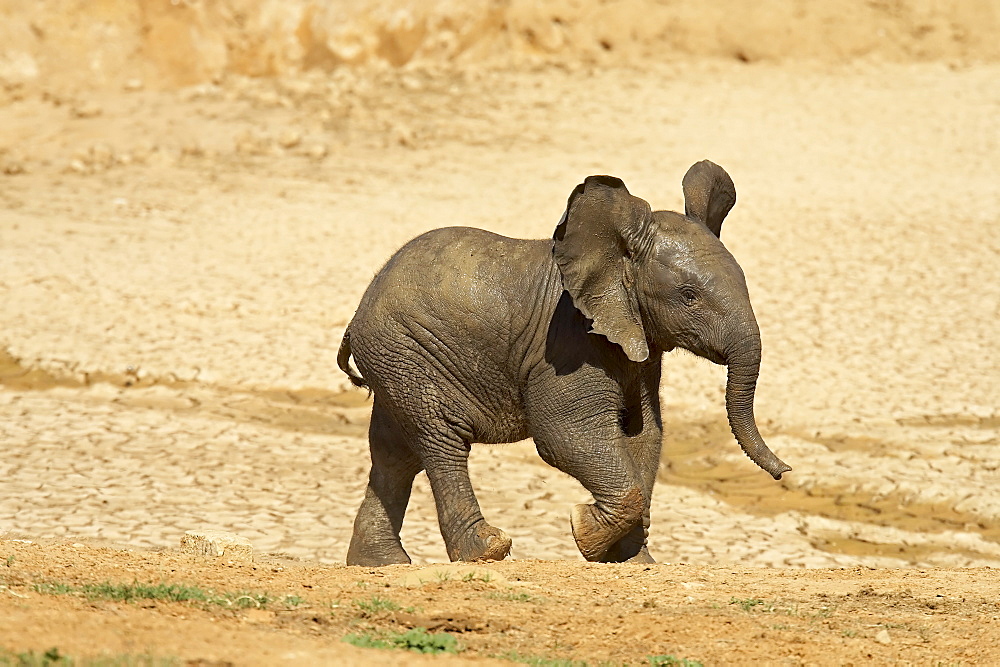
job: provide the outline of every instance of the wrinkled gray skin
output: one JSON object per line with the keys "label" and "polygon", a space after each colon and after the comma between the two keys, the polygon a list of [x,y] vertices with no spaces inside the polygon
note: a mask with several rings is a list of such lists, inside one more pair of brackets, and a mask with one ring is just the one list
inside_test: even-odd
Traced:
{"label": "wrinkled gray skin", "polygon": [[[789,468],[769,451],[754,423],[753,402],[760,359],[760,338],[741,268],[719,240],[721,223],[735,202],[735,189],[726,171],[709,161],[694,164],[683,179],[685,214],[652,210],[614,177],[592,175],[574,190],[552,240],[518,240],[463,226],[433,230],[409,242],[387,262],[365,293],[338,355],[338,363],[356,385],[369,387],[375,396],[370,429],[371,474],[347,556],[347,564],[371,566],[411,562],[398,537],[415,475],[425,469],[434,494],[441,531],[451,560],[502,559],[510,552],[510,537],[484,520],[466,468],[471,443],[505,443],[532,437],[542,460],[580,480],[595,502],[573,507],[570,527],[582,555],[590,561],[653,562],[646,547],[650,501],[660,457],[662,430],[658,391],[662,353],[679,346],[728,368],[727,413],[734,434],[747,456],[778,480]],[[351,354],[361,375],[349,368]]]}

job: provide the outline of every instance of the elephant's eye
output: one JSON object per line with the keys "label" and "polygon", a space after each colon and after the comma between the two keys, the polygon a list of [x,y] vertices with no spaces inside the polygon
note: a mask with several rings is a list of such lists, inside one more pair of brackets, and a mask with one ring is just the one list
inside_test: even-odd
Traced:
{"label": "elephant's eye", "polygon": [[696,302],[697,298],[697,294],[693,288],[688,286],[683,286],[680,291],[683,299],[687,305],[692,305]]}

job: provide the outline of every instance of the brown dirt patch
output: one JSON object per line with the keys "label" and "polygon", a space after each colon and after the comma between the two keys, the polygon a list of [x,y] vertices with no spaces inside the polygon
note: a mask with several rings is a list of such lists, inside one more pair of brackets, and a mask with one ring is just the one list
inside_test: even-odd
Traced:
{"label": "brown dirt patch", "polygon": [[[496,656],[639,664],[651,655],[671,655],[710,664],[772,661],[802,664],[993,662],[1000,659],[1000,605],[997,601],[998,586],[992,570],[855,569],[763,571],[755,568],[670,565],[637,566],[523,561],[463,566],[395,566],[379,569],[324,566],[263,555],[252,564],[205,560],[168,551],[119,550],[61,543],[29,544],[0,542],[0,645],[15,653],[57,647],[63,654],[80,658],[135,654],[177,658],[189,664],[272,664],[291,660],[311,664],[420,663],[419,656],[397,651],[390,656],[377,649],[357,649],[340,641],[347,634],[399,633],[418,626],[455,635],[462,652],[445,662],[481,661]],[[183,584],[221,593],[239,591],[266,595],[271,601],[238,609],[222,604],[153,600],[115,601],[99,595],[40,593],[58,583],[76,589],[103,583]]]}

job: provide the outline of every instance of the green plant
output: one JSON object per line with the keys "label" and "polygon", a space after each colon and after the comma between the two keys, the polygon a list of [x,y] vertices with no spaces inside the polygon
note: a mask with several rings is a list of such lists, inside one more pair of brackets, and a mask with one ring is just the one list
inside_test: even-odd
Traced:
{"label": "green plant", "polygon": [[354,604],[365,613],[370,614],[375,614],[387,611],[396,611],[401,609],[400,605],[391,599],[381,598],[377,596],[373,596],[367,600],[354,600]]}
{"label": "green plant", "polygon": [[81,594],[90,599],[103,599],[127,602],[138,600],[157,600],[171,602],[194,602],[224,606],[240,609],[251,607],[262,608],[274,600],[267,595],[260,593],[236,592],[217,593],[194,586],[188,586],[180,584],[147,584],[136,582],[126,584],[106,582],[75,587],[57,582],[48,582],[34,585],[36,592],[57,595]]}
{"label": "green plant", "polygon": [[72,665],[72,660],[61,653],[57,647],[53,647],[40,654],[33,651],[16,654],[0,653],[0,665],[16,665],[19,667],[48,667],[52,665]]}
{"label": "green plant", "polygon": [[423,628],[414,628],[402,633],[395,633],[376,636],[368,634],[363,635],[351,634],[344,637],[342,641],[364,648],[402,649],[423,653],[458,653],[460,649],[454,636],[447,633],[429,633]]}
{"label": "green plant", "polygon": [[515,651],[511,651],[504,654],[492,656],[496,658],[529,665],[532,667],[587,667],[586,661],[578,661],[570,659],[552,659],[540,656],[531,656],[523,655]]}
{"label": "green plant", "polygon": [[733,596],[729,602],[730,605],[739,605],[743,610],[748,612],[755,607],[764,605],[765,603],[763,600],[756,598],[739,599],[734,597]]}
{"label": "green plant", "polygon": [[671,655],[658,655],[654,656],[647,656],[647,660],[652,667],[670,666],[691,667],[703,667],[703,663],[699,661],[685,658],[677,658]]}
{"label": "green plant", "polygon": [[13,554],[6,557],[6,567],[10,568],[11,567],[12,567],[16,559],[15,554],[14,556]]}
{"label": "green plant", "polygon": [[14,654],[0,649],[0,667],[49,667],[81,665],[88,667],[175,667],[181,663],[173,658],[159,658],[147,655],[133,655],[129,654],[77,660],[65,655],[58,648],[54,647],[42,653],[31,651]]}
{"label": "green plant", "polygon": [[490,599],[501,600],[515,602],[531,602],[538,603],[542,602],[542,598],[537,598],[525,592],[522,592],[510,590],[511,591],[495,592],[487,593],[486,597]]}
{"label": "green plant", "polygon": [[209,601],[211,597],[209,593],[197,587],[174,584],[144,584],[136,582],[129,584],[115,584],[108,582],[97,584],[86,584],[78,590],[88,598],[113,600],[129,602],[141,599],[159,600],[175,602],[200,601]]}
{"label": "green plant", "polygon": [[830,607],[823,607],[816,611],[813,615],[814,618],[828,618],[833,615],[834,609]]}
{"label": "green plant", "polygon": [[45,594],[60,595],[69,594],[75,592],[75,589],[65,584],[50,582],[49,583],[35,584],[33,587],[36,592]]}

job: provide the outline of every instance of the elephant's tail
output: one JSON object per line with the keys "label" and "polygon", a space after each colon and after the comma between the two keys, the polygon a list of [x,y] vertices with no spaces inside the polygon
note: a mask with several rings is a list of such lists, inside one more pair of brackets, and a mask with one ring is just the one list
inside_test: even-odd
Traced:
{"label": "elephant's tail", "polygon": [[350,359],[352,352],[350,341],[350,327],[345,332],[340,348],[338,352],[337,360],[339,368],[346,374],[351,382],[354,386],[367,388],[371,394],[371,387],[366,380],[352,369],[350,365]]}

